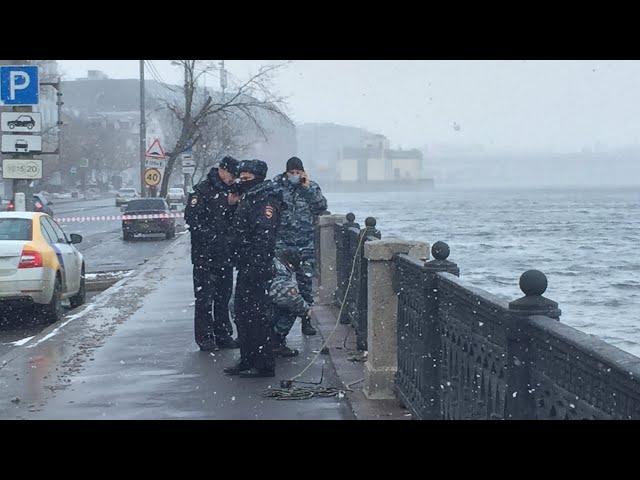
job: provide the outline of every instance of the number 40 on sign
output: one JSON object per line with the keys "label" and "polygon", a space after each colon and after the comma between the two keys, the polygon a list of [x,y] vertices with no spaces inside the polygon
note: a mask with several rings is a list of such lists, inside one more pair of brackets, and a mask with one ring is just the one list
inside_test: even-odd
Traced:
{"label": "number 40 on sign", "polygon": [[151,187],[159,185],[161,180],[161,174],[159,170],[155,168],[146,169],[144,174],[144,178],[146,185]]}

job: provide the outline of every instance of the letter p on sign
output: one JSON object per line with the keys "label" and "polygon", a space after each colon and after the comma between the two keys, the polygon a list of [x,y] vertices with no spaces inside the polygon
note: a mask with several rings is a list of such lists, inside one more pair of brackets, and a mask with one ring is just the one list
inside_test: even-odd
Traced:
{"label": "letter p on sign", "polygon": [[39,67],[29,65],[17,66],[13,65],[0,67],[0,104],[9,105],[37,105],[39,102]]}
{"label": "letter p on sign", "polygon": [[23,90],[27,88],[30,83],[30,79],[28,75],[23,71],[10,71],[10,77],[9,88],[10,90],[9,99],[15,101],[16,97],[16,90]]}

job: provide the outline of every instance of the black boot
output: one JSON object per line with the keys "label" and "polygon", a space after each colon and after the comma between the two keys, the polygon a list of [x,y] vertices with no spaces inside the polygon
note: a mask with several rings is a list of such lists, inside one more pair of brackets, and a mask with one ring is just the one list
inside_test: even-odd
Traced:
{"label": "black boot", "polygon": [[271,377],[275,377],[275,370],[269,369],[262,369],[253,368],[245,370],[239,372],[239,376],[242,378],[254,378]]}
{"label": "black boot", "polygon": [[224,368],[223,371],[226,375],[238,375],[243,371],[248,370],[252,367],[246,363],[242,361],[240,361],[234,365],[230,367]]}
{"label": "black boot", "polygon": [[279,345],[273,350],[277,356],[286,357],[294,357],[299,355],[299,351],[296,349],[292,349],[288,347],[286,343],[286,339],[283,339]]}
{"label": "black boot", "polygon": [[303,334],[305,335],[312,336],[317,334],[317,332],[313,326],[311,324],[310,319],[308,316],[302,318],[302,322],[301,329]]}
{"label": "black boot", "polygon": [[212,342],[210,343],[206,343],[199,346],[200,347],[200,351],[209,352],[216,351],[217,349],[216,344]]}
{"label": "black boot", "polygon": [[217,346],[221,349],[237,349],[239,348],[239,344],[236,340],[229,336],[224,338],[218,339],[216,341]]}

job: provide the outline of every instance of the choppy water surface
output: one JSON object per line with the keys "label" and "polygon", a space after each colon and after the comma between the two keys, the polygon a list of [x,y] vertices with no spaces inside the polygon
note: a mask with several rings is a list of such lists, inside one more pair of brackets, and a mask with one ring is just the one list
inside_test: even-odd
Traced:
{"label": "choppy water surface", "polygon": [[326,193],[331,213],[355,213],[357,222],[364,226],[364,217],[374,216],[383,238],[393,236],[426,241],[431,245],[438,240],[446,241],[452,250],[449,259],[459,264],[462,278],[479,287],[512,300],[522,296],[517,284],[520,273],[533,268],[543,271],[548,277],[549,286],[545,296],[558,302],[562,312],[561,321],[587,333],[596,335],[619,348],[640,356],[640,189],[573,189],[544,190],[435,190],[430,192],[376,193]]}

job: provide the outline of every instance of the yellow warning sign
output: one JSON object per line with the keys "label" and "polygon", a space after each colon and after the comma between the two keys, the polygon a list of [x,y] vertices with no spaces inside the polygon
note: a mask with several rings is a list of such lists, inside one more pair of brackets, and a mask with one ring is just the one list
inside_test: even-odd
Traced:
{"label": "yellow warning sign", "polygon": [[144,176],[145,184],[151,187],[159,185],[161,180],[161,174],[159,170],[155,168],[149,168],[145,170]]}

